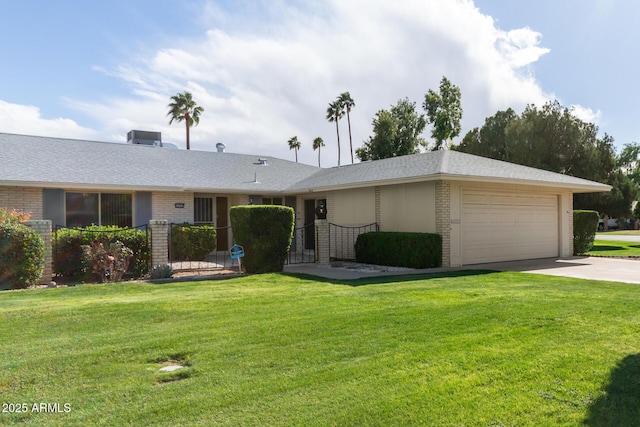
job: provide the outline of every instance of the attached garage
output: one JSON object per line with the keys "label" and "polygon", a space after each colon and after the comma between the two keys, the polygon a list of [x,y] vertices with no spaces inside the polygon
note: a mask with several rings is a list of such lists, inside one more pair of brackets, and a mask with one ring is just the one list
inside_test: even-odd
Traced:
{"label": "attached garage", "polygon": [[558,196],[554,194],[529,194],[517,192],[502,192],[473,189],[461,189],[461,261],[463,265],[498,261],[530,259],[559,256],[559,242],[558,238],[559,222]]}
{"label": "attached garage", "polygon": [[[485,158],[449,150],[441,150],[432,152],[391,158],[324,170],[292,186],[289,190],[299,194],[322,193],[327,199],[328,222],[344,221],[343,212],[366,213],[380,225],[381,231],[427,232],[440,234],[442,238],[442,266],[449,267],[495,262],[553,257],[570,257],[573,253],[573,197],[574,193],[609,192],[611,186],[548,171]],[[356,189],[360,192],[368,191],[366,200],[352,195]]]}

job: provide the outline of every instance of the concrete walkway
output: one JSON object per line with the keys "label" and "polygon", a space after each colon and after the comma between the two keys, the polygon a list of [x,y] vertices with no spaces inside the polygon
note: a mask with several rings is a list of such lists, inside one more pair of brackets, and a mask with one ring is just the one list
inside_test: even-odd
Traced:
{"label": "concrete walkway", "polygon": [[475,270],[481,269],[488,270],[521,272],[595,280],[613,281],[640,284],[640,260],[591,257],[572,257],[570,258],[554,258],[482,264],[452,268],[422,269],[424,270],[389,267],[369,266],[353,263],[344,263],[339,267],[315,264],[301,264],[286,266],[284,272],[306,274],[337,280],[350,280],[369,277],[411,274],[434,273],[448,271]]}

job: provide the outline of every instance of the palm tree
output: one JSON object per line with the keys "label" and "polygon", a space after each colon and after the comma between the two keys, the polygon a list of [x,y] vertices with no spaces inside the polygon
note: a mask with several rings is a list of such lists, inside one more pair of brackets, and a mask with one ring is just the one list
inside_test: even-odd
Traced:
{"label": "palm tree", "polygon": [[288,144],[291,151],[292,148],[295,152],[296,162],[298,162],[298,151],[301,147],[301,143],[302,142],[298,141],[297,136],[294,136],[288,140]]}
{"label": "palm tree", "polygon": [[350,142],[350,149],[352,164],[354,163],[353,151],[351,131],[350,122],[350,112],[353,107],[355,107],[355,102],[351,97],[349,92],[345,92],[339,95],[338,99],[346,113],[348,121],[349,136]]}
{"label": "palm tree", "polygon": [[196,126],[199,122],[200,114],[204,111],[202,107],[198,106],[193,99],[191,93],[185,91],[176,95],[171,97],[172,102],[168,104],[169,110],[166,116],[171,116],[171,119],[169,123],[185,121],[186,127],[186,149],[190,151],[190,128],[195,122]]}
{"label": "palm tree", "polygon": [[322,138],[320,137],[316,137],[313,142],[313,151],[318,150],[318,165],[320,168],[320,151],[321,147],[325,146],[325,145]]}
{"label": "palm tree", "polygon": [[330,122],[336,122],[336,129],[338,145],[338,166],[340,166],[340,140],[338,123],[340,118],[342,118],[344,114],[344,110],[342,106],[338,100],[330,103],[328,108],[326,118]]}

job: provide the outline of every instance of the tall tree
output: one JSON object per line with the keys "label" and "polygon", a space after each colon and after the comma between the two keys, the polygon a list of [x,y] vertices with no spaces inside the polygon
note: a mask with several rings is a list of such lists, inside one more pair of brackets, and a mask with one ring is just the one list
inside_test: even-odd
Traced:
{"label": "tall tree", "polygon": [[324,147],[325,145],[322,138],[320,137],[316,137],[313,141],[313,151],[318,150],[318,165],[320,168],[320,153],[321,147]]}
{"label": "tall tree", "polygon": [[426,125],[425,116],[417,112],[415,103],[405,98],[400,100],[389,110],[381,110],[377,112],[372,122],[374,135],[368,138],[364,145],[356,150],[356,155],[362,161],[375,160],[411,154],[419,153],[419,146],[426,146],[426,141],[420,136]]}
{"label": "tall tree", "polygon": [[640,144],[633,142],[629,144],[625,144],[622,151],[618,157],[618,164],[625,174],[631,178],[636,184],[640,186]]}
{"label": "tall tree", "polygon": [[631,204],[636,195],[636,188],[625,172],[625,165],[633,164],[633,149],[629,149],[628,155],[617,161],[612,137],[606,134],[602,138],[598,138],[598,128],[594,124],[585,122],[576,117],[571,110],[563,107],[556,101],[547,103],[541,108],[529,104],[518,117],[511,109],[500,111],[493,116],[486,119],[483,127],[472,130],[465,136],[461,144],[453,148],[460,151],[484,156],[609,184],[614,188],[610,193],[587,193],[574,195],[574,209],[594,209],[605,215],[622,217],[629,216]]}
{"label": "tall tree", "polygon": [[349,135],[350,145],[350,150],[352,165],[354,162],[354,154],[353,149],[351,129],[350,122],[350,113],[351,109],[355,107],[355,103],[351,96],[349,92],[345,92],[339,95],[338,99],[347,115]]}
{"label": "tall tree", "polygon": [[299,150],[301,146],[301,142],[297,139],[297,136],[294,136],[288,140],[289,149],[291,150],[293,149],[295,153],[296,164],[298,161],[298,150]]}
{"label": "tall tree", "polygon": [[330,122],[335,122],[336,126],[336,130],[338,146],[338,167],[342,163],[340,162],[341,158],[340,153],[341,149],[340,144],[340,140],[339,127],[338,123],[341,117],[342,118],[344,114],[344,110],[338,99],[336,101],[329,103],[329,107],[327,109],[326,119]]}
{"label": "tall tree", "polygon": [[461,143],[455,148],[459,151],[500,160],[507,160],[507,150],[506,129],[509,124],[517,118],[517,115],[513,109],[509,108],[505,111],[498,111],[494,116],[486,118],[484,125],[480,128],[475,128],[466,134]]}
{"label": "tall tree", "polygon": [[204,111],[204,109],[196,104],[192,97],[191,93],[185,91],[171,97],[172,102],[168,104],[169,110],[166,116],[171,116],[169,124],[172,124],[174,121],[179,122],[184,121],[186,126],[186,149],[190,151],[190,127],[195,124],[199,124],[200,116]]}
{"label": "tall tree", "polygon": [[433,126],[431,134],[435,141],[434,151],[440,149],[446,141],[451,142],[452,138],[458,136],[461,130],[461,120],[463,111],[461,105],[461,92],[458,86],[452,84],[447,78],[443,76],[440,83],[439,94],[430,89],[425,96],[423,107],[427,113],[428,121]]}

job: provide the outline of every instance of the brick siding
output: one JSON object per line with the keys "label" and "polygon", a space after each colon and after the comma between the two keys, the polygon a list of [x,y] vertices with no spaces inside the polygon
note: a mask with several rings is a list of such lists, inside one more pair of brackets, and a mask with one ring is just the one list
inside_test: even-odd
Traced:
{"label": "brick siding", "polygon": [[0,207],[15,209],[22,211],[29,212],[32,220],[39,220],[43,219],[43,203],[42,188],[24,187],[14,187],[2,186],[0,189]]}
{"label": "brick siding", "polygon": [[450,187],[449,183],[442,181],[437,181],[435,191],[436,215],[436,233],[441,235],[442,239],[442,267],[450,267],[450,248],[451,238]]}

